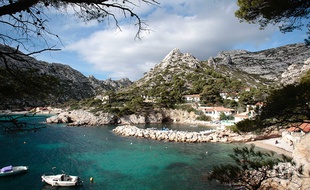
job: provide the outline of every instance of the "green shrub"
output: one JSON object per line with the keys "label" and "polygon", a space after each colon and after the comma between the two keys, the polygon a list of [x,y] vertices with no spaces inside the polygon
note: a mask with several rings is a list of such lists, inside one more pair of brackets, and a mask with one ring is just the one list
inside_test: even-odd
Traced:
{"label": "green shrub", "polygon": [[237,133],[239,133],[239,131],[236,125],[231,125],[233,126],[227,126],[226,128],[231,131]]}
{"label": "green shrub", "polygon": [[239,131],[244,132],[249,132],[254,131],[258,129],[256,124],[254,120],[246,119],[244,120],[243,120],[237,123],[236,126]]}
{"label": "green shrub", "polygon": [[184,105],[175,105],[177,106],[174,108],[179,109],[189,112],[193,112],[191,111],[196,112],[196,110],[190,105],[186,105],[182,104]]}
{"label": "green shrub", "polygon": [[197,120],[206,121],[211,121],[211,117],[209,116],[207,116],[203,114],[201,115],[198,117],[197,116]]}

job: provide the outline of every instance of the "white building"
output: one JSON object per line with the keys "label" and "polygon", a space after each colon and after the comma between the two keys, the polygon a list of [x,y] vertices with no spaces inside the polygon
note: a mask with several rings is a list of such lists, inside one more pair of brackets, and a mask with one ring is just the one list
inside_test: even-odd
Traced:
{"label": "white building", "polygon": [[200,95],[198,94],[195,94],[191,95],[184,95],[183,98],[186,102],[199,102],[200,100]]}
{"label": "white building", "polygon": [[226,116],[232,115],[234,113],[234,109],[227,108],[221,107],[199,107],[199,110],[203,111],[206,116],[210,116],[213,120],[219,120],[220,118],[220,116],[223,112]]}

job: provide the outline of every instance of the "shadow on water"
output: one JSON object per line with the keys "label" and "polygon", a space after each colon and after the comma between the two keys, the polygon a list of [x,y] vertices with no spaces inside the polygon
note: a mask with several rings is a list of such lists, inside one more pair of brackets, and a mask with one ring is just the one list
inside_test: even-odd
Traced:
{"label": "shadow on water", "polygon": [[182,162],[176,162],[171,164],[170,164],[166,167],[164,168],[167,170],[179,169],[182,168],[190,166],[189,165],[189,164]]}

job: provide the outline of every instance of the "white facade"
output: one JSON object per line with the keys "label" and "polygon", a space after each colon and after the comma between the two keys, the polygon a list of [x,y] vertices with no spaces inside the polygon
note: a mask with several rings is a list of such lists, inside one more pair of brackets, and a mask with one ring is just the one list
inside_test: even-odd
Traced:
{"label": "white facade", "polygon": [[215,120],[219,120],[220,118],[220,116],[223,112],[226,116],[231,115],[234,113],[234,109],[232,109],[221,107],[200,107],[199,110],[203,111],[206,116],[210,116],[211,118]]}
{"label": "white facade", "polygon": [[183,98],[184,98],[186,102],[199,102],[200,100],[200,95],[198,94],[194,94],[192,95],[184,95]]}

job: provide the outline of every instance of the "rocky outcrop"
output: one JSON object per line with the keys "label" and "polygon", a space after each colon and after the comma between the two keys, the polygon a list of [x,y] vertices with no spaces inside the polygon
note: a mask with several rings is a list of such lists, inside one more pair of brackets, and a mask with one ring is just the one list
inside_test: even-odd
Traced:
{"label": "rocky outcrop", "polygon": [[[181,53],[179,49],[175,48],[170,52],[169,52],[165,58],[159,63],[157,64],[148,72],[140,79],[134,83],[137,86],[142,86],[146,84],[146,83],[149,85],[145,85],[149,87],[160,85],[158,83],[158,82],[162,83],[172,81],[174,76],[179,75],[182,73],[189,73],[196,69],[201,68],[202,68],[201,61],[189,53]],[[172,88],[168,86],[167,86],[167,88]],[[157,79],[161,80],[157,81]]]}
{"label": "rocky outcrop", "polygon": [[[296,143],[292,156],[293,160],[295,164],[293,165],[290,163],[281,163],[275,168],[281,168],[283,169],[273,171],[279,176],[279,171],[283,172],[283,174],[288,173],[292,174],[287,178],[289,179],[279,178],[272,178],[264,182],[264,183],[260,189],[266,189],[289,190],[306,190],[310,189],[310,146],[309,148],[310,140],[310,134],[308,134],[304,136],[303,137],[299,143]],[[298,171],[300,167],[301,165],[302,167],[302,174]],[[280,173],[280,177],[281,175],[282,173]]]}
{"label": "rocky outcrop", "polygon": [[64,112],[46,119],[47,124],[48,123],[66,123],[71,126],[82,126],[87,125],[91,126],[100,125],[115,124],[117,119],[116,118],[113,114],[105,113],[101,113],[97,116],[95,116],[91,113],[83,110],[72,110],[74,111]]}
{"label": "rocky outcrop", "polygon": [[113,114],[99,112],[95,115],[85,110],[75,110],[71,111],[63,112],[57,115],[51,117],[46,120],[47,123],[69,123],[69,125],[74,125],[78,126],[83,125],[97,125],[116,124],[120,124],[124,125],[135,124],[158,123],[166,122],[181,123],[193,123],[197,117],[197,116],[194,112],[190,112],[179,110],[159,109],[161,110],[156,110],[147,114],[143,115],[134,114],[130,115],[126,115],[119,117]]}
{"label": "rocky outcrop", "polygon": [[179,49],[175,48],[162,60],[160,64],[156,65],[154,69],[156,70],[159,69],[165,69],[168,67],[172,67],[177,65],[181,62],[183,62],[187,64],[190,68],[197,68],[197,66],[200,61],[192,55],[189,53],[181,53]]}
{"label": "rocky outcrop", "polygon": [[[221,52],[216,56],[211,59],[216,60],[216,64],[221,65],[228,65],[232,69],[237,69],[247,73],[251,75],[257,76],[274,82],[289,81],[285,77],[280,75],[288,70],[291,65],[295,64],[298,67],[295,69],[299,70],[302,68],[306,61],[310,56],[310,48],[304,44],[300,43],[301,44],[292,44],[280,47],[264,50],[256,52],[250,52],[242,50],[225,51]],[[296,76],[299,78],[301,76]],[[292,70],[292,68],[289,69]]]}
{"label": "rocky outcrop", "polygon": [[92,86],[96,91],[96,93],[100,94],[104,92],[111,91],[117,91],[122,88],[128,87],[128,86],[132,85],[133,82],[128,79],[129,78],[124,78],[117,80],[108,79],[106,80],[99,80],[94,77],[92,75],[88,77],[88,79]]}
{"label": "rocky outcrop", "polygon": [[303,66],[302,64],[293,64],[288,67],[287,70],[282,73],[281,78],[281,83],[285,85],[291,84],[298,83],[300,78],[306,74],[306,73],[310,68],[310,58],[309,58],[304,62]]}
{"label": "rocky outcrop", "polygon": [[165,120],[175,123],[195,123],[196,119],[198,116],[193,112],[189,112],[181,110],[173,109],[161,109],[161,113],[162,113]]}
{"label": "rocky outcrop", "polygon": [[289,189],[299,189],[303,190],[310,189],[310,141],[310,135],[309,133],[303,137],[300,142],[295,145],[295,148],[293,152],[293,159],[297,166],[297,167],[302,166],[303,168],[303,175],[295,174],[293,177],[291,183],[290,181]]}
{"label": "rocky outcrop", "polygon": [[197,116],[194,112],[190,112],[179,110],[159,109],[161,110],[156,110],[145,115],[140,115],[134,114],[130,115],[126,115],[119,117],[113,114],[99,112],[95,115],[85,110],[75,110],[71,111],[63,112],[57,115],[51,117],[46,120],[47,123],[68,123],[71,125],[99,125],[116,124],[129,125],[134,124],[157,123],[169,122],[176,123],[194,123]]}

